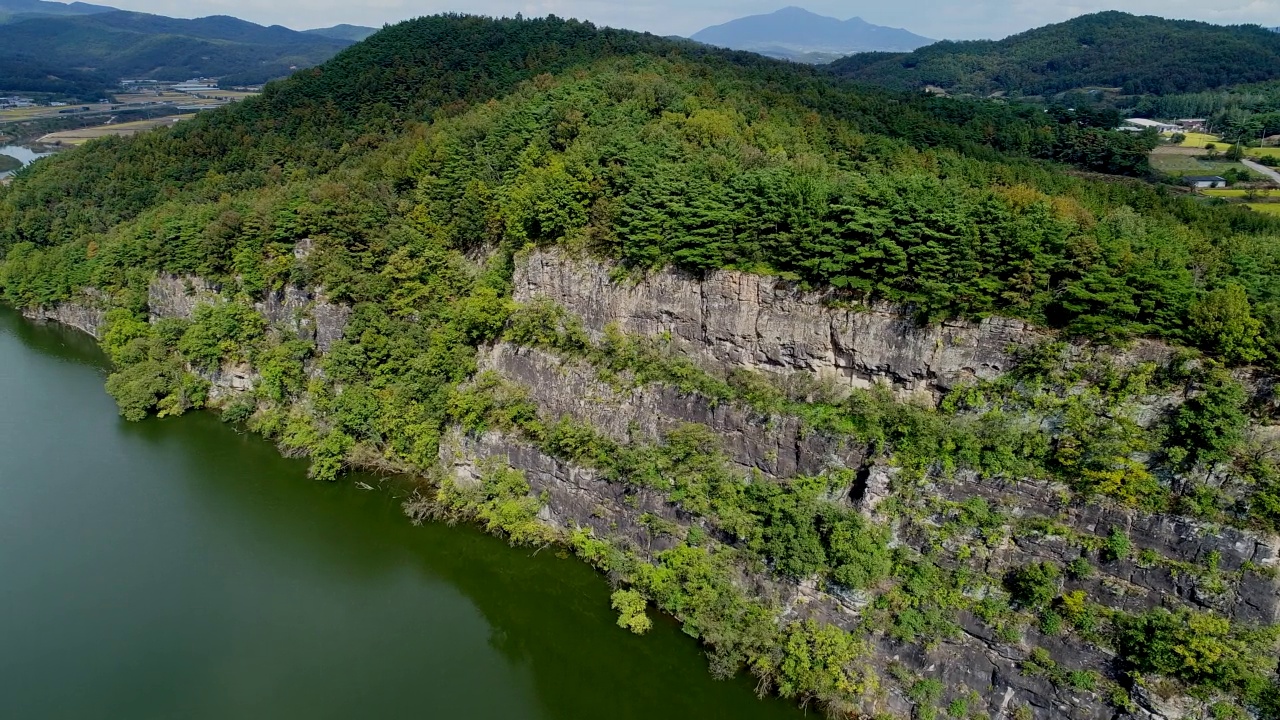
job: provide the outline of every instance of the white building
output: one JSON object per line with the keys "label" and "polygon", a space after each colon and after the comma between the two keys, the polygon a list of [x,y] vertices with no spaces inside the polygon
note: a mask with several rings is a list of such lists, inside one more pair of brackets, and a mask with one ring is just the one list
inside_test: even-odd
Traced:
{"label": "white building", "polygon": [[1160,133],[1173,132],[1177,132],[1183,130],[1180,126],[1173,124],[1160,122],[1143,118],[1130,118],[1123,121],[1127,125],[1142,130],[1153,129]]}
{"label": "white building", "polygon": [[1226,180],[1222,177],[1218,176],[1187,176],[1182,179],[1188,184],[1195,188],[1225,188],[1227,184]]}

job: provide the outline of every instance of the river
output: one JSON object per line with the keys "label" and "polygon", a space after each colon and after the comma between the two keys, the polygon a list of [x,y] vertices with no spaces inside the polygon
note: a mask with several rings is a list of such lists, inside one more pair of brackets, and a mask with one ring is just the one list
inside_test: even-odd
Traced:
{"label": "river", "polygon": [[103,388],[105,362],[91,339],[73,331],[29,323],[0,307],[0,719],[442,718],[581,720],[592,718],[781,720],[802,717],[801,711],[780,700],[758,700],[748,679],[720,683],[710,678],[701,650],[669,620],[657,617],[652,633],[639,638],[615,626],[606,580],[576,559],[559,557],[555,550],[515,549],[470,527],[412,526],[398,509],[404,490],[391,480],[368,492],[351,483],[321,484],[307,480],[305,462],[281,458],[270,444],[221,423],[210,412],[133,424],[121,420]]}
{"label": "river", "polygon": [[[37,159],[44,157],[52,153],[38,153],[26,147],[17,145],[5,145],[0,147],[0,154],[7,155],[18,160],[25,166]],[[6,177],[12,174],[12,170],[8,172],[0,172],[0,178]]]}

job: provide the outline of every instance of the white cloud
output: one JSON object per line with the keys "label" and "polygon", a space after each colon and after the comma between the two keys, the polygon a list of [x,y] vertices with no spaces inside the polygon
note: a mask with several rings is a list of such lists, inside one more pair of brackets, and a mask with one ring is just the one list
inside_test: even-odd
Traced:
{"label": "white cloud", "polygon": [[902,27],[929,37],[962,39],[999,37],[1085,13],[1113,10],[1222,23],[1255,23],[1280,26],[1280,0],[1070,0],[1064,3],[1026,0],[900,0],[890,3],[852,3],[828,0],[542,0],[277,0],[98,0],[125,9],[182,17],[226,14],[265,24],[277,24],[303,29],[347,23],[371,26],[444,11],[500,15],[542,16],[548,13],[590,20],[599,24],[669,34],[689,35],[706,26],[750,14],[767,12],[795,3],[822,14],[845,18],[857,15],[873,23]]}

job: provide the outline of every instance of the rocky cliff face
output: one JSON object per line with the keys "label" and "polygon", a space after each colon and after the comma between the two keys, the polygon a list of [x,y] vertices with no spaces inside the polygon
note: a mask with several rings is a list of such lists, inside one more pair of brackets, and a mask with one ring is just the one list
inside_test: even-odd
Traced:
{"label": "rocky cliff face", "polygon": [[[1050,335],[1021,322],[1001,319],[923,327],[893,308],[844,309],[825,294],[801,291],[778,279],[724,271],[700,278],[668,270],[628,282],[607,264],[536,251],[517,262],[514,299],[522,303],[549,301],[566,309],[599,339],[610,325],[634,335],[661,338],[719,378],[737,369],[820,376],[845,388],[888,385],[904,400],[932,402],[962,381],[996,379],[1013,365],[1017,350],[1044,342]],[[1108,610],[1137,613],[1157,606],[1211,610],[1240,623],[1263,624],[1280,621],[1280,543],[1268,536],[1081,499],[1053,483],[959,472],[918,481],[908,489],[919,498],[955,505],[980,498],[1006,518],[997,532],[944,538],[937,549],[943,566],[970,568],[997,580],[1011,569],[1042,561],[1064,566],[1082,557],[1082,547],[1099,547],[1111,531],[1124,532],[1134,552],[1062,582],[1062,593],[1079,591]],[[892,529],[893,545],[919,548],[940,541],[925,531],[947,521],[926,503],[909,523],[885,509],[903,488],[899,470],[853,439],[815,431],[797,417],[765,413],[662,384],[607,376],[585,360],[504,342],[480,350],[478,368],[522,388],[546,421],[569,418],[620,444],[655,443],[684,424],[709,427],[736,473],[782,483],[839,470],[856,479],[830,499]],[[1075,636],[1025,626],[1011,637],[964,610],[955,619],[958,631],[928,646],[895,641],[882,632],[869,636],[877,664],[943,683],[946,698],[979,697],[970,710],[987,715],[1090,720],[1125,716],[1101,691],[1078,687],[1025,671],[1033,648],[1044,648],[1064,670],[1093,670],[1109,678],[1112,654]],[[654,532],[652,518],[684,530],[707,522],[684,512],[657,490],[611,482],[598,472],[551,455],[511,433],[467,434],[455,428],[440,442],[440,466],[460,487],[477,485],[489,462],[520,469],[543,505],[539,520],[554,528],[585,527],[650,557],[676,544],[678,534]],[[768,599],[786,619],[816,618],[862,634],[871,596],[809,581],[790,583],[760,570],[740,578],[753,595]],[[261,298],[254,306],[276,330],[312,340],[323,353],[342,335],[351,310],[327,301],[322,292],[289,287]],[[193,277],[159,276],[149,288],[151,318],[192,318],[199,304],[223,302],[220,288]],[[28,313],[100,335],[106,302],[91,291],[82,300]],[[1208,711],[1203,702],[1138,688],[1130,717],[1173,719]],[[259,378],[254,367],[226,366],[210,378],[215,401],[251,390]],[[867,710],[910,716],[915,705],[905,685],[888,683]],[[1170,351],[1156,343],[1140,343],[1114,357],[1122,364],[1165,357]],[[1148,397],[1139,422],[1150,422],[1175,400]],[[1248,378],[1259,389],[1271,381]]]}
{"label": "rocky cliff face", "polygon": [[[341,337],[351,313],[351,308],[328,301],[321,289],[309,289],[290,285],[280,290],[269,291],[261,300],[254,303],[255,309],[274,327],[314,343],[320,352],[324,352]],[[192,319],[198,306],[225,302],[221,287],[198,277],[161,274],[149,284],[148,305],[151,319],[168,318]]]}
{"label": "rocky cliff face", "polygon": [[105,327],[107,300],[101,293],[92,288],[86,288],[79,298],[47,307],[28,308],[23,310],[23,315],[29,319],[44,322],[55,322],[78,329],[100,340]]}
{"label": "rocky cliff face", "polygon": [[[800,291],[779,279],[719,271],[700,278],[669,270],[622,281],[613,267],[552,252],[533,252],[517,264],[514,298],[523,303],[551,301],[579,318],[598,339],[610,325],[630,334],[664,338],[707,370],[721,376],[740,368],[780,374],[811,373],[849,387],[889,384],[905,399],[936,400],[940,393],[963,381],[996,379],[1013,365],[1015,353],[1051,337],[1017,320],[993,319],[922,327],[893,307],[842,309],[825,294]],[[1139,612],[1158,606],[1209,609],[1244,623],[1272,623],[1280,619],[1276,539],[1169,515],[1151,514],[1072,498],[1065,488],[1051,484],[961,473],[923,489],[927,496],[956,503],[981,498],[1013,519],[1003,538],[984,548],[963,537],[944,550],[997,579],[1013,568],[1045,560],[1064,566],[1081,555],[1081,545],[1099,546],[1111,531],[1123,531],[1133,542],[1134,555],[1100,567],[1091,576],[1066,579],[1062,592],[1084,591],[1089,598],[1117,611]],[[650,442],[681,423],[705,424],[722,439],[724,452],[741,471],[782,479],[840,468],[861,469],[861,479],[839,501],[859,506],[868,517],[893,523],[877,510],[878,502],[892,495],[893,469],[866,466],[872,453],[848,440],[806,431],[797,418],[766,416],[666,386],[605,382],[591,365],[535,349],[500,344],[482,353],[479,366],[523,387],[547,419],[573,418],[620,442]],[[1106,669],[1112,666],[1110,653],[1069,636],[1048,635],[1028,627],[1017,640],[1002,638],[972,615],[960,614],[961,633],[925,650],[878,636],[873,642],[883,663],[896,661],[918,676],[936,678],[952,691],[979,693],[986,713],[998,718],[1027,707],[1036,718],[1112,718],[1118,713],[1100,693],[1053,683],[1022,671],[1032,647],[1046,648],[1063,669]],[[587,471],[546,456],[514,439],[491,433],[480,438],[453,437],[445,462],[464,476],[492,457],[525,471],[536,491],[547,490],[549,521],[588,525],[643,547],[651,539],[633,521],[642,511],[689,523],[653,497],[643,498],[643,510],[624,505],[616,491]],[[817,617],[853,630],[859,625],[864,603],[839,591],[802,583],[796,587],[757,579],[786,609],[784,617]],[[1138,691],[1134,715],[1142,717],[1190,717],[1205,704]],[[1121,365],[1168,358],[1169,349],[1157,343],[1140,343],[1113,356]],[[913,704],[896,689],[881,698],[877,709],[908,715]],[[1150,398],[1139,422],[1150,422],[1169,406],[1168,399]],[[1048,519],[1061,530],[1019,531],[1019,520]],[[896,543],[929,542],[897,527]]]}
{"label": "rocky cliff face", "polygon": [[818,474],[836,468],[860,468],[865,462],[865,449],[840,439],[803,431],[797,418],[784,416],[764,416],[743,407],[715,402],[702,396],[662,385],[622,388],[601,380],[588,364],[564,360],[544,351],[502,343],[480,354],[479,369],[494,371],[526,388],[535,402],[552,417],[569,417],[587,424],[620,442],[635,440],[652,442],[685,423],[705,424],[717,434],[729,459],[742,469],[755,470],[776,478]]}
{"label": "rocky cliff face", "polygon": [[612,267],[594,261],[569,258],[558,252],[535,252],[519,265],[515,280],[515,300],[549,299],[581,318],[589,329],[599,332],[612,322],[628,333],[652,336],[671,335],[687,353],[712,366],[741,367],[772,372],[805,371],[854,387],[867,387],[874,382],[886,382],[906,393],[928,394],[964,379],[992,379],[1012,365],[1011,349],[1035,344],[1047,336],[1021,321],[993,318],[979,323],[957,322],[923,326],[899,310],[891,307],[841,308],[832,295],[801,291],[778,278],[728,271],[712,272],[702,279],[669,269],[634,280],[617,280]]}

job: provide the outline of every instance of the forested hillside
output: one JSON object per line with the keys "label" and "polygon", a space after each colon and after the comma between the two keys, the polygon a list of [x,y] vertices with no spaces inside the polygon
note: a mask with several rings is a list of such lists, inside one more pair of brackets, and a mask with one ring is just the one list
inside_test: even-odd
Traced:
{"label": "forested hillside", "polygon": [[[1136,548],[1121,527],[1080,528],[1096,507],[1157,526],[1211,527],[1245,539],[1280,529],[1280,465],[1245,439],[1249,413],[1272,413],[1272,395],[1247,395],[1240,379],[1280,366],[1280,219],[1213,205],[1123,174],[1141,175],[1154,137],[1093,128],[1089,116],[901,93],[847,83],[811,68],[553,18],[525,21],[441,15],[397,24],[248,100],[161,131],[97,141],[37,163],[0,191],[0,293],[19,308],[92,307],[114,369],[107,386],[128,419],[173,415],[210,404],[312,462],[312,475],[331,481],[355,465],[425,477],[422,517],[471,518],[519,543],[563,542],[623,585],[613,597],[623,626],[643,633],[648,603],[674,615],[712,650],[713,673],[753,672],[762,688],[852,717],[893,696],[924,718],[1002,710],[996,672],[979,672],[981,686],[944,687],[937,674],[968,669],[914,661],[946,642],[982,637],[1046,704],[1009,706],[1013,718],[1056,717],[1062,707],[1125,713],[1153,691],[1195,699],[1221,717],[1280,717],[1271,617],[1236,597],[1267,598],[1274,569],[1251,560],[1224,560],[1218,548],[1187,561],[1179,548]],[[930,399],[901,402],[889,389],[836,392],[801,373],[787,383],[751,369],[717,374],[670,350],[669,338],[632,336],[612,324],[589,331],[560,306],[515,300],[516,267],[534,253],[608,264],[593,291],[675,267],[680,284],[775,275],[779,297],[812,288],[818,312],[843,314],[849,323],[893,315],[891,348],[923,326],[954,319],[1020,318],[1039,327],[1017,331],[1045,342],[1008,352],[1017,366],[992,361],[934,402],[928,371],[912,378]],[[645,436],[638,421],[613,437],[574,417],[548,415],[528,391],[482,368],[503,345],[588,364],[593,381],[636,394],[660,385],[680,394],[676,405],[745,412],[750,433],[790,427],[798,438],[827,438],[866,466],[821,466],[815,476],[741,469],[709,427],[691,422]],[[461,433],[474,445],[500,434],[559,467],[587,468],[578,485],[608,488],[616,508],[591,507],[552,528],[542,518],[549,495],[512,467],[486,465],[470,485],[439,467]],[[977,496],[946,499],[959,475],[1050,497],[1051,509],[1024,517]],[[266,317],[299,292],[342,319],[332,337],[286,331]],[[837,604],[841,623],[785,614],[770,589],[784,585]],[[1058,560],[999,564],[991,553],[1030,536],[1068,549]],[[872,471],[895,479],[878,514],[852,509],[851,493]],[[1157,573],[1169,573],[1167,604],[1130,590]],[[777,449],[739,463],[778,464]],[[1147,355],[1115,349],[1148,337]],[[253,379],[251,389],[225,381],[232,370]],[[648,544],[612,536],[641,527]],[[161,303],[193,306],[187,314],[161,313]],[[936,339],[929,352],[966,348]]]}
{"label": "forested hillside", "polygon": [[1271,82],[1236,86],[1203,92],[1134,98],[1130,110],[1144,117],[1177,118],[1206,118],[1211,129],[1224,135],[1239,136],[1251,141],[1280,134],[1280,82]]}
{"label": "forested hillside", "polygon": [[[288,75],[295,67],[307,67],[327,60],[353,41],[297,32],[281,27],[264,27],[229,17],[214,17],[186,20],[139,13],[115,11],[63,16],[17,16],[0,27],[0,68],[18,68],[15,72],[0,75],[0,91],[49,92],[52,79],[74,84],[88,67],[94,75],[110,77],[112,87],[122,78],[145,78],[163,80],[182,80],[202,76],[231,77],[241,83],[258,83]],[[45,74],[42,78],[33,68]]]}
{"label": "forested hillside", "polygon": [[986,95],[997,92],[1019,95],[1045,95],[1086,88],[1114,88],[1126,95],[1188,93],[1209,90],[1229,85],[1266,81],[1280,77],[1280,35],[1259,26],[1225,26],[1109,11],[1082,16],[1066,22],[1045,26],[997,41],[940,42],[909,53],[870,60],[854,56],[831,63],[830,70],[838,75],[897,89],[917,89],[934,86],[956,93]]}
{"label": "forested hillside", "polygon": [[0,15],[85,15],[115,11],[114,7],[78,2],[65,3],[45,0],[0,0]]}
{"label": "forested hillside", "polygon": [[363,40],[376,32],[376,28],[365,27],[346,24],[341,24],[330,27],[307,30],[303,32],[320,36],[357,42]]}

